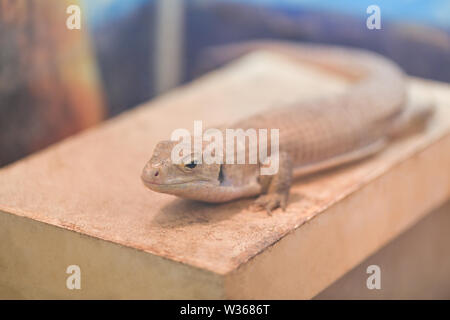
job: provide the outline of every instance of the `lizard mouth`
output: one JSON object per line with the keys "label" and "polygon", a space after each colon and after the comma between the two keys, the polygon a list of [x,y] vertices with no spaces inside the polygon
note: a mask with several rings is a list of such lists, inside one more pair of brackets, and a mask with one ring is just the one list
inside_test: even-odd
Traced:
{"label": "lizard mouth", "polygon": [[143,183],[148,187],[151,189],[163,189],[175,187],[175,188],[179,187],[183,187],[183,186],[196,184],[197,185],[203,185],[207,183],[209,181],[205,180],[197,180],[182,182],[165,183],[161,183],[145,180],[147,179],[142,178]]}

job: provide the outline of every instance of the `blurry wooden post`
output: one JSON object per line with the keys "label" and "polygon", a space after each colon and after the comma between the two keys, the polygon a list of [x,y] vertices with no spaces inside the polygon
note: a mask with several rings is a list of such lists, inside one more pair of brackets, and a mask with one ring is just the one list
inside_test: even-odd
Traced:
{"label": "blurry wooden post", "polygon": [[104,110],[98,78],[87,37],[86,24],[82,23],[81,30],[69,30],[66,25],[66,21],[69,16],[66,12],[67,6],[80,4],[78,0],[64,1],[42,0],[38,1],[26,0],[0,0],[0,162],[1,166],[39,149],[98,122],[103,118]]}
{"label": "blurry wooden post", "polygon": [[156,93],[159,94],[172,88],[181,83],[183,63],[182,59],[183,41],[184,30],[183,25],[184,21],[183,16],[183,0],[158,0],[156,14],[156,51],[154,65],[156,72]]}

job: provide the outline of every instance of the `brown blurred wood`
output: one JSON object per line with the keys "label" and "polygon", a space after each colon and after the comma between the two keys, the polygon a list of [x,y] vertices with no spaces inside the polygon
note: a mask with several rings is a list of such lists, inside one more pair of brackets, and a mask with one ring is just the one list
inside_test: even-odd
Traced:
{"label": "brown blurred wood", "polygon": [[17,159],[31,152],[35,151],[78,131],[100,121],[103,117],[103,104],[94,62],[88,42],[86,29],[82,23],[82,30],[69,30],[66,26],[66,20],[69,16],[65,9],[72,4],[78,4],[78,1],[28,0],[0,0],[0,162],[0,166]]}
{"label": "brown blurred wood", "polygon": [[[270,53],[254,53],[148,104],[1,170],[0,177],[0,262],[4,270],[0,275],[0,295],[4,297],[48,298],[311,298],[450,197],[450,86],[439,83],[411,78],[411,98],[417,101],[432,97],[437,103],[437,112],[425,132],[396,141],[379,155],[360,163],[297,181],[293,187],[287,212],[276,211],[270,218],[263,212],[252,212],[247,209],[251,199],[220,205],[210,205],[181,200],[168,195],[154,193],[145,188],[140,181],[141,170],[158,140],[167,139],[175,128],[192,129],[194,120],[204,120],[205,127],[235,121],[250,114],[296,100],[343,90],[347,85],[345,80],[306,65],[298,65]],[[80,265],[83,274],[82,291],[67,290],[65,268],[72,264]]]}

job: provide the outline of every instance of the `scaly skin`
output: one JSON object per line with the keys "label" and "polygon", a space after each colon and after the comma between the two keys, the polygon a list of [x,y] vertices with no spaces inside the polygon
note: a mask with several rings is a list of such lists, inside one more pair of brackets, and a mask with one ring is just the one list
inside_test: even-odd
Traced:
{"label": "scaly skin", "polygon": [[227,128],[280,129],[279,169],[277,174],[270,176],[260,175],[260,164],[197,164],[193,166],[172,163],[170,155],[173,146],[179,142],[163,141],[157,145],[152,157],[143,170],[142,179],[145,185],[153,191],[171,194],[185,198],[209,202],[224,202],[240,198],[261,195],[255,202],[254,209],[262,208],[270,212],[277,207],[286,208],[292,178],[366,157],[380,150],[391,137],[396,134],[413,119],[425,119],[429,109],[415,114],[406,112],[405,103],[406,90],[403,73],[394,63],[376,54],[361,50],[327,46],[304,45],[281,42],[260,42],[234,45],[226,47],[227,52],[242,53],[258,49],[271,50],[282,54],[290,59],[311,63],[346,76],[353,81],[353,86],[343,94],[297,103],[282,108],[274,109],[245,119]]}

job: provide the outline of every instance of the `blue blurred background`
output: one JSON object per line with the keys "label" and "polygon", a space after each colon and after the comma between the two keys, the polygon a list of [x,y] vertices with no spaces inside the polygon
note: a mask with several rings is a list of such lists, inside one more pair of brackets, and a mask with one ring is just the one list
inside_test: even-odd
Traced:
{"label": "blue blurred background", "polygon": [[[450,82],[450,1],[446,0],[338,0],[218,0],[214,1],[198,0],[183,1],[165,0],[172,3],[165,9],[156,0],[83,0],[103,81],[110,115],[116,114],[152,97],[168,88],[190,80],[225,61],[210,61],[216,58],[207,55],[209,46],[259,38],[271,38],[346,45],[365,48],[379,52],[395,60],[411,75]],[[370,30],[366,29],[367,7],[373,4],[379,5],[381,12],[381,30]],[[158,54],[158,47],[172,41],[180,42],[172,62],[160,62],[162,54]],[[159,87],[161,73],[177,74],[167,86]],[[162,21],[158,22],[157,15],[161,15],[161,10],[167,10]],[[170,64],[158,72],[159,64]],[[178,11],[174,15],[169,12]]]}
{"label": "blue blurred background", "polygon": [[[0,138],[0,166],[9,163],[109,117],[116,115],[227,62],[225,56],[218,56],[212,47],[238,41],[267,38],[345,45],[370,49],[392,58],[410,75],[442,81],[450,82],[450,0],[193,0],[26,0],[20,1],[0,0]],[[68,16],[65,9],[69,4],[80,4],[83,22],[81,30],[68,30],[64,24]],[[366,27],[367,7],[376,4],[381,10],[381,30],[370,30]]]}

